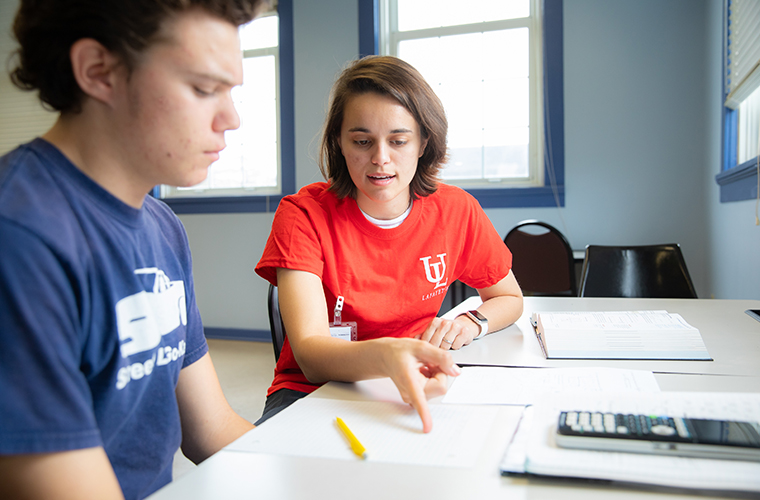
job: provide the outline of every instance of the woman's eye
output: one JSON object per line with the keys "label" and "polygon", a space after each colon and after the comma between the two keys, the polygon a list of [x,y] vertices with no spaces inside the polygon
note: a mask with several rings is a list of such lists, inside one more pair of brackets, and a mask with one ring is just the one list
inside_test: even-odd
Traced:
{"label": "woman's eye", "polygon": [[407,142],[406,140],[396,140],[391,142],[393,143],[393,144],[398,146],[402,146],[408,143]]}
{"label": "woman's eye", "polygon": [[369,144],[369,141],[367,140],[355,140],[354,143],[360,146],[365,146]]}

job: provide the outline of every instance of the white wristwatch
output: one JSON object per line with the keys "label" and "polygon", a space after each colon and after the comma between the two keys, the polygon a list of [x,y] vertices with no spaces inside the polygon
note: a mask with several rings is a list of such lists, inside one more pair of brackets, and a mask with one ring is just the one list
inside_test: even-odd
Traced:
{"label": "white wristwatch", "polygon": [[480,330],[479,334],[474,339],[480,338],[486,335],[488,331],[488,321],[486,317],[477,310],[471,310],[464,313],[468,318],[478,325]]}

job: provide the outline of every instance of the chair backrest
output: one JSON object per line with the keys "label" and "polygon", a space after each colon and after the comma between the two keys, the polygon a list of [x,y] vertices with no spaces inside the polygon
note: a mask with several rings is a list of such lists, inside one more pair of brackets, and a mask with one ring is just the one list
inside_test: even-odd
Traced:
{"label": "chair backrest", "polygon": [[589,297],[698,298],[679,245],[675,244],[643,246],[605,246],[591,245],[587,246],[580,288],[580,297]]}
{"label": "chair backrest", "polygon": [[527,220],[521,222],[510,231],[503,240],[513,255],[513,265],[512,270],[522,290],[525,295],[560,295],[577,296],[577,290],[574,259],[571,246],[563,234],[551,225],[535,220]]}
{"label": "chair backrest", "polygon": [[276,362],[279,358],[286,334],[280,313],[278,297],[278,291],[277,287],[270,284],[268,294],[268,310],[270,329],[271,332],[275,358]]}

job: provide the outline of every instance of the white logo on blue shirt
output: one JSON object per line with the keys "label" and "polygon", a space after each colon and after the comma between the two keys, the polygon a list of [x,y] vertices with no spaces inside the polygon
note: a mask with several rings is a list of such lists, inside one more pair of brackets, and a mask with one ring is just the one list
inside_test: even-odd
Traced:
{"label": "white logo on blue shirt", "polygon": [[[164,272],[157,268],[144,268],[133,271],[138,275],[155,275],[152,291],[142,291],[119,300],[116,305],[116,315],[118,336],[121,343],[120,350],[123,358],[154,349],[160,345],[162,337],[172,332],[181,325],[187,325],[187,312],[183,280],[170,281]],[[186,343],[181,339],[176,347],[166,346],[158,350],[151,358],[144,362],[133,363],[120,369],[117,378],[116,389],[122,389],[132,380],[140,379],[151,374],[155,365],[161,366],[177,360],[185,354]]]}
{"label": "white logo on blue shirt", "polygon": [[122,357],[127,357],[134,354],[151,350],[160,344],[162,336],[172,332],[179,326],[187,324],[187,314],[183,280],[171,281],[162,270],[154,268],[135,269],[134,274],[155,274],[152,292],[142,291],[119,300],[116,305],[117,328],[119,339],[123,342],[120,346]]}

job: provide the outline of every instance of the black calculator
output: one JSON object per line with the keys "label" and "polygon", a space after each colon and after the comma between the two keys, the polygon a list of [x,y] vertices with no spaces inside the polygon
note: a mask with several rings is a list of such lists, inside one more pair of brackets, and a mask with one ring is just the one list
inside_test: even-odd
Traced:
{"label": "black calculator", "polygon": [[689,457],[760,461],[760,423],[648,415],[581,411],[563,411],[559,417],[556,438],[557,446],[567,448],[685,456]]}

